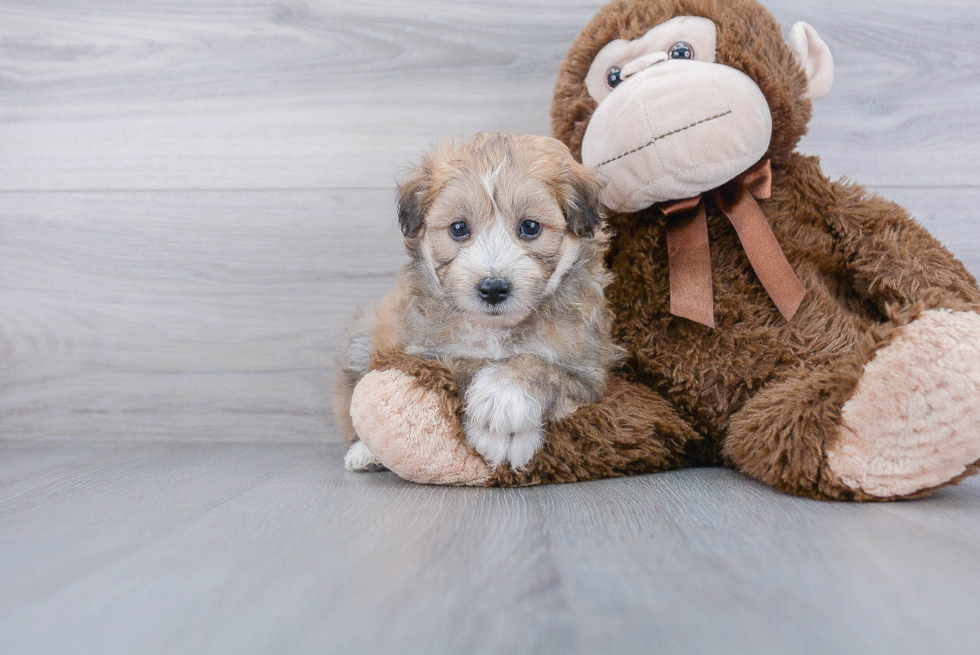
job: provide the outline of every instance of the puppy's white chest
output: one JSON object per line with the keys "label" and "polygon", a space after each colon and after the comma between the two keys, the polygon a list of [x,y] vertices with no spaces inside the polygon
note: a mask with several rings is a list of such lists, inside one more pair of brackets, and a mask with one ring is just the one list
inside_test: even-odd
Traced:
{"label": "puppy's white chest", "polygon": [[510,357],[518,353],[515,347],[513,331],[507,328],[496,328],[464,323],[454,335],[459,350],[458,355],[467,358],[498,360]]}

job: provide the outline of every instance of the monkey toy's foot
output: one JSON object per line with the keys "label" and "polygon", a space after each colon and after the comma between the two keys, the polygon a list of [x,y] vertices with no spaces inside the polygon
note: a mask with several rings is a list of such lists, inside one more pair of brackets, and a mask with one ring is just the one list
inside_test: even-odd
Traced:
{"label": "monkey toy's foot", "polygon": [[396,368],[370,371],[355,387],[351,405],[351,416],[359,438],[384,465],[404,479],[421,483],[451,485],[481,485],[489,479],[492,471],[480,456],[465,444],[458,419],[447,412],[440,398],[441,389],[427,389],[414,377]]}
{"label": "monkey toy's foot", "polygon": [[907,497],[955,482],[977,471],[980,458],[980,314],[967,311],[932,310],[925,312],[909,324],[867,364],[854,394],[842,409],[842,423],[839,439],[827,450],[827,464],[846,486],[880,498]]}

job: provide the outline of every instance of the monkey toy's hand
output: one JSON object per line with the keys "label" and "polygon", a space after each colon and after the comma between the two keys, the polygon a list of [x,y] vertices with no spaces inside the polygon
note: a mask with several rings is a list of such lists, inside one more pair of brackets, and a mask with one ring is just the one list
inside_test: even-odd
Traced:
{"label": "monkey toy's hand", "polygon": [[533,457],[544,446],[543,417],[542,403],[533,396],[526,382],[505,364],[496,363],[485,366],[474,378],[465,395],[464,425],[467,441],[484,457],[488,464],[494,468],[509,463],[514,470],[523,470]]}

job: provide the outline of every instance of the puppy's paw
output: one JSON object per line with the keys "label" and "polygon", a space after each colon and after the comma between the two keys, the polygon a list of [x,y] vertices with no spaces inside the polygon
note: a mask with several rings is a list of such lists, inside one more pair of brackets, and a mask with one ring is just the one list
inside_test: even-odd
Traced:
{"label": "puppy's paw", "polygon": [[515,471],[522,472],[526,470],[528,465],[536,453],[543,448],[545,440],[544,433],[542,429],[531,430],[531,431],[515,433],[511,438],[508,450],[508,455],[511,466]]}
{"label": "puppy's paw", "polygon": [[466,394],[465,425],[467,440],[486,460],[494,468],[508,462],[516,469],[524,467],[544,444],[542,406],[530,393],[525,384],[514,376],[506,367],[491,365],[483,369],[476,377]]}
{"label": "puppy's paw", "polygon": [[467,419],[464,423],[464,428],[467,442],[476,450],[493,469],[509,461],[510,436],[508,433],[492,432],[481,425]]}
{"label": "puppy's paw", "polygon": [[526,385],[503,365],[491,365],[482,369],[476,376],[466,394],[465,413],[469,420],[491,432],[509,434],[539,429],[542,425],[542,406],[530,393]]}
{"label": "puppy's paw", "polygon": [[345,456],[344,461],[346,469],[350,471],[371,472],[386,470],[384,466],[376,456],[371,451],[366,444],[360,441],[355,441],[349,448]]}
{"label": "puppy's paw", "polygon": [[508,462],[515,471],[522,472],[526,470],[527,466],[534,456],[544,446],[544,433],[542,429],[535,429],[530,431],[513,433],[497,433],[489,431],[471,422],[466,422],[465,429],[468,443],[474,447],[492,468],[496,468]]}

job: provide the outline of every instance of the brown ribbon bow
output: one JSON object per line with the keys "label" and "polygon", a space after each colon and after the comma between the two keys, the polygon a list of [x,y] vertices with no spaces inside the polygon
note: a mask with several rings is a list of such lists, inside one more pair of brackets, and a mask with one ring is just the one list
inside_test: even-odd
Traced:
{"label": "brown ribbon bow", "polygon": [[[794,316],[805,294],[805,289],[789,263],[756,199],[771,198],[772,186],[771,162],[767,158],[735,179],[710,193],[710,198],[732,223],[753,269],[784,318],[788,321]],[[667,238],[669,265],[671,313],[714,328],[712,277],[705,198],[703,194],[693,198],[657,204],[667,219]]]}

